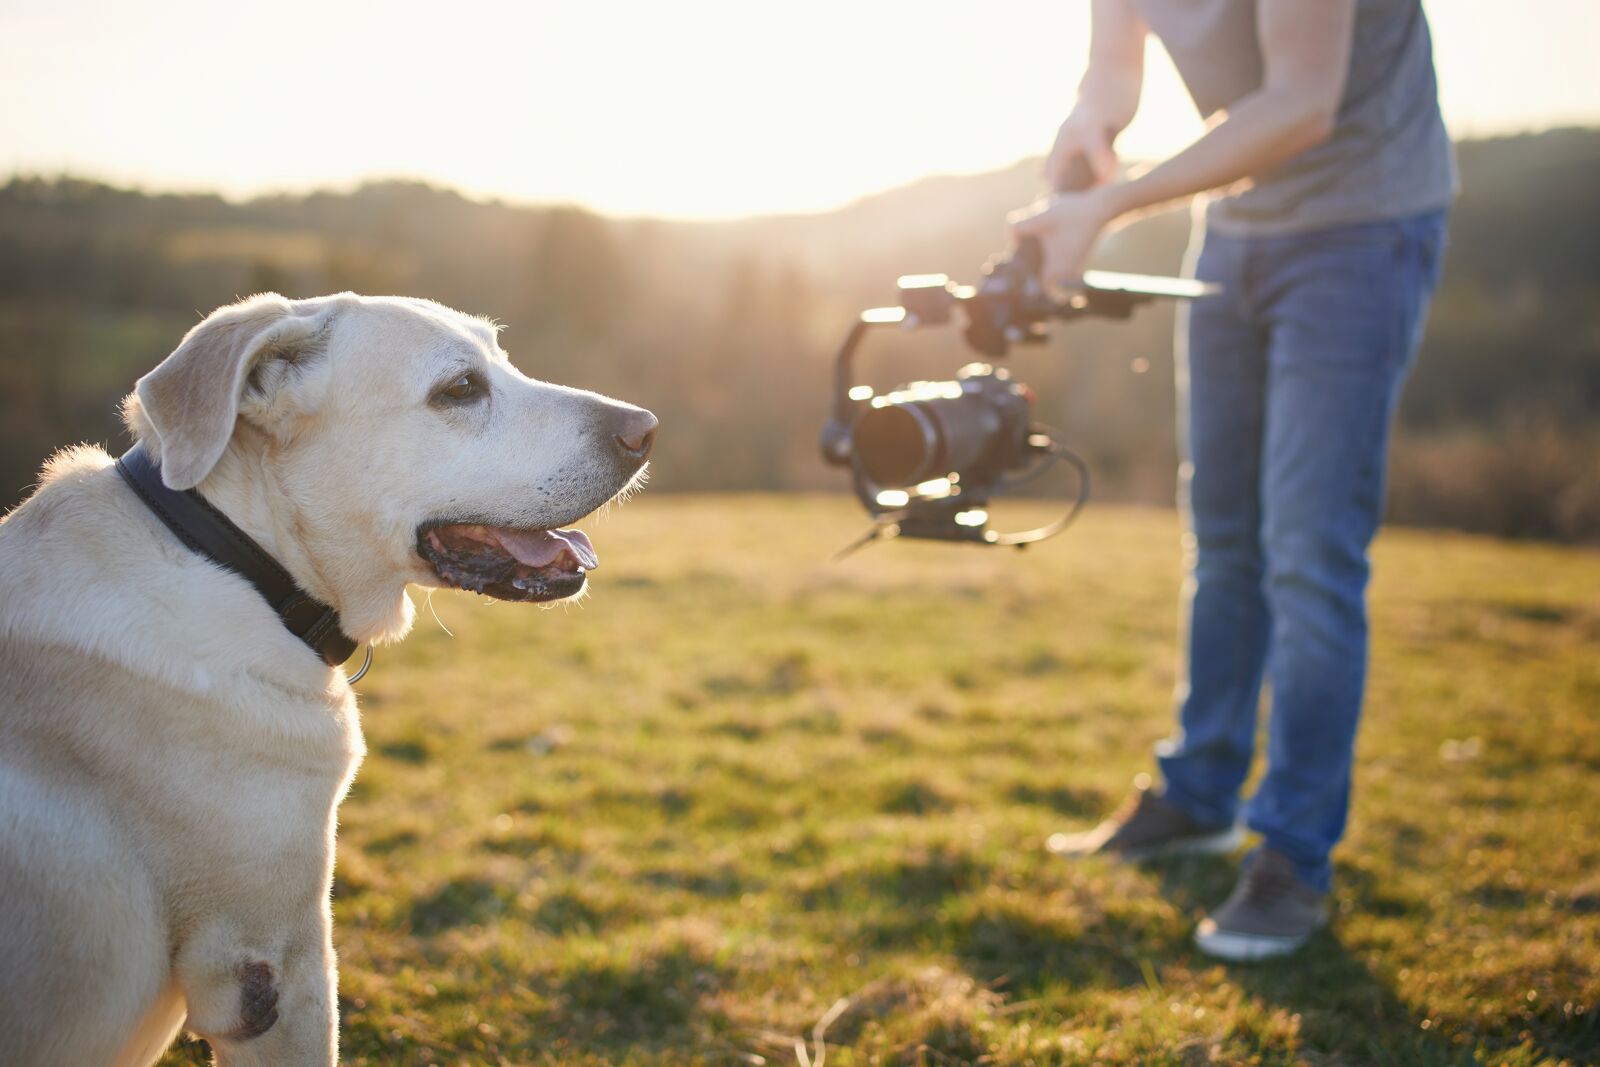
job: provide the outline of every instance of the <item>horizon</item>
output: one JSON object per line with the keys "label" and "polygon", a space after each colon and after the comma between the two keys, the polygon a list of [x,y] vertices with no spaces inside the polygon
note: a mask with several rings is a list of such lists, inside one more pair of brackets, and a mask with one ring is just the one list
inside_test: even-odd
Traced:
{"label": "horizon", "polygon": [[[1066,111],[1086,58],[1087,6],[1003,3],[984,21],[951,0],[919,5],[900,0],[859,10],[833,0],[797,19],[720,0],[667,10],[645,5],[543,9],[476,1],[447,12],[351,4],[324,11],[294,0],[269,24],[245,12],[178,0],[153,19],[102,0],[16,0],[0,17],[0,125],[13,132],[0,161],[6,175],[73,175],[150,192],[218,193],[231,200],[349,190],[374,181],[414,181],[520,205],[572,204],[612,217],[696,221],[825,212],[931,177],[989,174],[1042,155]],[[1600,35],[1600,7],[1589,0],[1548,0],[1532,13],[1485,0],[1425,4],[1434,32],[1443,110],[1460,140],[1600,124],[1600,98],[1579,92]],[[1118,145],[1127,158],[1159,158],[1194,139],[1202,125],[1164,51],[1151,41],[1144,107]],[[1050,73],[1023,79],[1012,72],[1030,67]]]}
{"label": "horizon", "polygon": [[[161,188],[142,183],[115,181],[104,175],[70,171],[44,172],[13,172],[0,176],[0,187],[11,182],[37,180],[47,182],[82,181],[144,196],[217,197],[227,203],[240,206],[274,198],[303,199],[315,196],[353,196],[367,188],[394,185],[420,186],[437,193],[454,195],[474,204],[503,206],[520,210],[578,209],[608,220],[697,224],[737,223],[742,221],[827,216],[881,197],[891,196],[927,182],[978,180],[1032,164],[1043,165],[1043,155],[1033,155],[978,171],[929,173],[887,187],[866,191],[842,202],[811,209],[760,211],[737,215],[691,216],[610,212],[595,206],[572,200],[538,200],[488,193],[480,193],[424,176],[400,174],[369,174],[352,180],[299,187],[276,187],[235,194],[207,186]],[[1600,134],[1600,122],[1586,124],[1571,124],[1454,138],[1455,145],[1476,144],[1569,132]],[[1138,165],[1149,161],[1129,158],[1127,165]]]}

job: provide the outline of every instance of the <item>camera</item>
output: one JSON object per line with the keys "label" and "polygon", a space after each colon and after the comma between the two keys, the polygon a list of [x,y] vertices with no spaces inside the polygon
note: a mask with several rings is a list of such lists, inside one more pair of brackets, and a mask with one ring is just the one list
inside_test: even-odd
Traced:
{"label": "camera", "polygon": [[[1091,316],[1127,319],[1138,305],[1159,298],[1191,299],[1215,291],[1213,286],[1182,279],[1088,271],[1080,285],[1059,300],[1040,282],[1040,247],[1028,237],[1010,255],[990,261],[978,286],[957,285],[944,275],[909,275],[898,279],[900,305],[865,310],[848,333],[835,359],[832,408],[819,439],[824,462],[850,469],[855,493],[874,522],[869,533],[845,552],[882,537],[902,537],[1019,547],[1059,534],[1077,515],[1089,496],[1089,466],[1034,419],[1035,392],[989,361],[970,363],[949,380],[909,382],[882,394],[855,380],[855,361],[863,340],[876,330],[948,325],[960,312],[966,344],[988,360],[1003,359],[1014,345],[1037,345],[1048,339],[1049,323]],[[1001,532],[989,528],[987,507],[994,495],[1029,482],[1057,462],[1074,468],[1078,494],[1065,515],[1048,525],[1025,531]]]}
{"label": "camera", "polygon": [[994,481],[1019,464],[1027,454],[1033,397],[1026,387],[1012,381],[1008,372],[980,362],[963,367],[952,381],[913,382],[883,396],[873,396],[856,419],[850,441],[864,473],[874,485],[889,489],[908,489],[940,478],[976,485]]}

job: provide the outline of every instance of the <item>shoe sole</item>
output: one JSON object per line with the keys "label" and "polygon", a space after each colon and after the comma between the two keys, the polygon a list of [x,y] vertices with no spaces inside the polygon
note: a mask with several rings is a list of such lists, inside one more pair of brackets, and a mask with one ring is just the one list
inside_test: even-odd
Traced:
{"label": "shoe sole", "polygon": [[1170,857],[1192,855],[1221,855],[1233,852],[1243,844],[1245,837],[1244,827],[1235,825],[1211,834],[1180,838],[1162,845],[1106,853],[1126,860],[1136,862]]}
{"label": "shoe sole", "polygon": [[1311,935],[1277,937],[1273,936],[1237,934],[1219,930],[1206,934],[1197,931],[1194,936],[1195,945],[1208,955],[1232,962],[1256,962],[1290,955],[1305,945]]}

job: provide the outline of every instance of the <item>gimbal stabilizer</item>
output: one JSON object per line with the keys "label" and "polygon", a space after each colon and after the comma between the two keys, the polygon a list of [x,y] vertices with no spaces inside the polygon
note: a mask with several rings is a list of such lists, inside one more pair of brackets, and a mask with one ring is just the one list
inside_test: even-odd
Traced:
{"label": "gimbal stabilizer", "polygon": [[[1075,517],[1088,497],[1089,475],[1086,463],[1032,421],[1034,392],[987,362],[968,364],[950,381],[909,383],[882,395],[855,380],[856,352],[868,333],[890,326],[905,328],[947,325],[958,308],[965,318],[964,337],[970,347],[991,359],[1003,358],[1014,344],[1042,344],[1052,321],[1070,321],[1087,316],[1127,319],[1135,307],[1158,298],[1190,299],[1215,291],[1215,287],[1184,279],[1091,271],[1059,300],[1040,281],[1041,250],[1036,240],[1025,238],[1011,255],[990,262],[978,287],[956,284],[943,275],[916,275],[899,278],[900,305],[865,310],[848,333],[835,359],[833,405],[819,441],[825,463],[851,468],[855,492],[874,521],[872,531],[845,552],[878,538],[894,536],[1021,547],[1061,532]],[[1056,522],[1031,530],[1007,533],[988,529],[987,503],[996,491],[1014,487],[1042,473],[1052,459],[1067,462],[1077,470],[1080,490],[1070,511]]]}

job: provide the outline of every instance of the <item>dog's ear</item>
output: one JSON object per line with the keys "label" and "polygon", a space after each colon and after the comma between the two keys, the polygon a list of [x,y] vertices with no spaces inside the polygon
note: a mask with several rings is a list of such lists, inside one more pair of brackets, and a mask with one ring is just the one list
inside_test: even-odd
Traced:
{"label": "dog's ear", "polygon": [[293,367],[319,352],[339,301],[291,301],[274,294],[262,294],[217,310],[193,328],[164,361],[137,381],[135,389],[141,408],[159,438],[163,480],[171,489],[189,489],[199,483],[215,465],[230,442],[247,388],[269,395]]}

